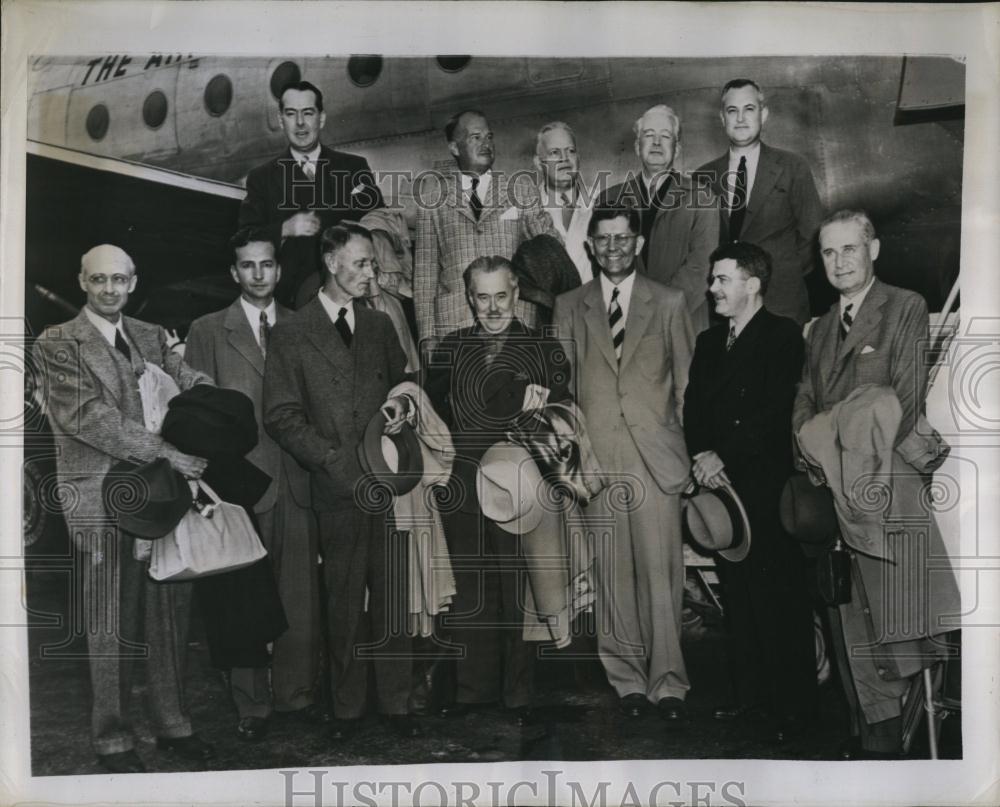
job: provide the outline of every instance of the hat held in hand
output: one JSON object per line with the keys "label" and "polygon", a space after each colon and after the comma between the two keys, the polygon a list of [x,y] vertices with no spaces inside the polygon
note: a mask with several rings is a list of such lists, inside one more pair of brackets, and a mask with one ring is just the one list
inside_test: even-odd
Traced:
{"label": "hat held in hand", "polygon": [[168,460],[162,457],[150,462],[142,464],[126,460],[120,462],[113,466],[105,477],[102,487],[102,498],[108,513],[117,516],[119,527],[124,531],[139,537],[152,540],[164,537],[174,529],[192,504],[192,495],[189,485],[181,473],[173,469]]}
{"label": "hat held in hand", "polygon": [[704,550],[718,553],[720,557],[731,562],[740,562],[748,556],[751,544],[751,530],[748,518],[742,503],[734,489],[727,483],[715,489],[701,489],[686,499],[682,521],[683,531],[688,540],[696,546]]}
{"label": "hat held in hand", "polygon": [[543,517],[542,504],[539,498],[539,487],[542,483],[542,477],[534,460],[524,447],[508,442],[498,442],[486,451],[481,460],[476,475],[476,489],[482,513],[505,531],[512,534],[524,534],[536,528]]}

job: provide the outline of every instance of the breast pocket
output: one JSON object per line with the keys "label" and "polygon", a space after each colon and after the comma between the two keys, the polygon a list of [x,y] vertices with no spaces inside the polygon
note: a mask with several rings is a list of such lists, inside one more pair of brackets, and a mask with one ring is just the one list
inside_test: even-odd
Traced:
{"label": "breast pocket", "polygon": [[855,363],[856,386],[867,384],[882,384],[887,382],[888,374],[888,369],[882,356],[877,351],[857,356]]}
{"label": "breast pocket", "polygon": [[662,381],[666,374],[665,347],[663,335],[659,334],[645,335],[638,343],[635,354],[635,361],[638,367],[645,376],[656,381]]}

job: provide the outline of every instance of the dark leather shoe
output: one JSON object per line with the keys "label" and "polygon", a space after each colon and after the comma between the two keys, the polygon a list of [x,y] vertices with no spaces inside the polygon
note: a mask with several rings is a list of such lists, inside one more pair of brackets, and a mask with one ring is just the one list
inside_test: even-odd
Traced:
{"label": "dark leather shoe", "polygon": [[268,719],[256,716],[249,716],[241,719],[238,723],[236,729],[236,735],[241,739],[245,741],[252,742],[262,739],[266,733],[268,728]]}
{"label": "dark leather shoe", "polygon": [[422,729],[417,721],[410,714],[395,714],[388,716],[388,724],[393,733],[402,738],[415,738],[423,735]]}
{"label": "dark leather shoe", "polygon": [[524,727],[532,724],[535,716],[534,711],[530,706],[525,706],[510,708],[508,712],[514,723],[520,727]]}
{"label": "dark leather shoe", "polygon": [[687,716],[687,709],[684,701],[675,697],[666,697],[659,700],[657,704],[657,709],[661,719],[670,722],[679,722],[685,720]]}
{"label": "dark leather shoe", "polygon": [[312,704],[296,710],[284,712],[275,712],[274,715],[284,720],[286,719],[309,725],[329,725],[333,718],[329,710],[320,704]]}
{"label": "dark leather shoe", "polygon": [[621,698],[619,703],[619,707],[621,711],[626,717],[634,719],[642,716],[646,710],[648,702],[645,695],[638,693],[632,693]]}
{"label": "dark leather shoe", "polygon": [[346,719],[334,717],[329,724],[328,739],[334,742],[344,742],[352,738],[358,729],[359,719]]}
{"label": "dark leather shoe", "polygon": [[171,738],[157,738],[156,745],[159,750],[171,752],[184,759],[199,762],[203,762],[214,758],[215,752],[213,747],[195,734],[183,737]]}
{"label": "dark leather shoe", "polygon": [[130,749],[125,751],[107,754],[99,754],[98,757],[99,764],[107,771],[111,773],[144,773],[146,769],[143,763],[134,750]]}
{"label": "dark leather shoe", "polygon": [[729,722],[737,720],[747,714],[749,707],[741,704],[726,704],[714,708],[713,713],[713,719],[722,722]]}
{"label": "dark leather shoe", "polygon": [[438,716],[443,718],[454,719],[462,718],[468,715],[474,710],[474,706],[471,704],[457,702],[452,704],[441,707],[438,711]]}

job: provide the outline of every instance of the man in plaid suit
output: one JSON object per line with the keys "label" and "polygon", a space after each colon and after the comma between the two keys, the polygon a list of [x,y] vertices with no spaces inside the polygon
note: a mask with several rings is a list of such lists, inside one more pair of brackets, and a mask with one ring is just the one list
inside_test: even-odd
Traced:
{"label": "man in plaid suit", "polygon": [[[496,255],[510,259],[522,241],[542,233],[556,236],[551,218],[541,206],[537,188],[526,173],[522,182],[492,171],[495,155],[492,132],[485,116],[478,111],[470,110],[452,116],[444,130],[450,151],[456,160],[458,172],[439,178],[437,189],[425,185],[421,194],[416,234],[416,257],[414,273],[414,297],[419,337],[424,350],[431,350],[445,334],[474,324],[462,278],[465,269],[476,257]],[[515,314],[528,328],[536,325],[537,311],[532,304],[519,300]]]}

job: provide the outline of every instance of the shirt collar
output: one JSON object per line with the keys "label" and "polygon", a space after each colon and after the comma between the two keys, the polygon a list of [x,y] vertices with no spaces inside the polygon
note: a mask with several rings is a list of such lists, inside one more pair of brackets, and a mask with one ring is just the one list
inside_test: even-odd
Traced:
{"label": "shirt collar", "polygon": [[[490,186],[492,174],[492,169],[491,169],[478,176],[479,182],[477,188],[477,194],[482,198],[486,190]],[[460,174],[460,180],[463,191],[470,192],[472,188],[472,184],[473,176],[464,172]]]}
{"label": "shirt collar", "polygon": [[614,289],[617,287],[619,291],[619,302],[624,308],[624,301],[630,300],[636,272],[634,269],[633,272],[616,286],[602,271],[600,274],[600,280],[602,291],[602,296],[606,308],[610,306],[611,297]]}
{"label": "shirt collar", "polygon": [[849,298],[842,294],[839,299],[840,305],[840,310],[841,318],[847,305],[852,305],[851,313],[852,317],[856,317],[861,305],[869,292],[875,280],[874,273],[867,285],[860,291],[853,296]]}
{"label": "shirt collar", "polygon": [[260,313],[262,310],[266,313],[268,324],[274,326],[276,319],[276,305],[273,299],[266,308],[262,309],[256,307],[246,300],[241,294],[239,299],[243,309],[251,326],[252,330],[256,333],[260,323]]}
{"label": "shirt collar", "polygon": [[756,163],[759,156],[761,144],[759,140],[749,147],[730,147],[729,152],[729,157],[730,163],[738,163],[741,156],[745,156],[748,162]]}
{"label": "shirt collar", "polygon": [[542,207],[562,207],[560,196],[563,194],[568,194],[570,201],[570,207],[576,208],[581,206],[582,194],[576,192],[574,187],[567,190],[553,190],[542,184],[541,189]]}
{"label": "shirt collar", "polygon": [[353,321],[355,308],[355,304],[353,299],[343,305],[335,303],[321,288],[317,295],[320,301],[332,322],[336,322],[340,308],[347,308],[347,313],[345,316],[353,331]]}
{"label": "shirt collar", "polygon": [[121,331],[124,338],[125,334],[123,328],[123,317],[119,312],[119,317],[117,323],[112,323],[94,312],[88,306],[84,306],[83,310],[90,321],[98,330],[108,343],[113,346],[115,343],[115,337],[116,331]]}
{"label": "shirt collar", "polygon": [[321,150],[321,146],[317,145],[314,149],[309,152],[301,152],[291,147],[290,148],[290,153],[297,163],[301,163],[303,159],[304,159],[311,163],[316,164],[320,155]]}

